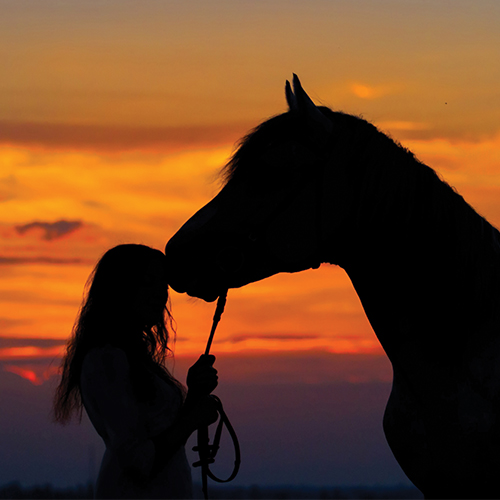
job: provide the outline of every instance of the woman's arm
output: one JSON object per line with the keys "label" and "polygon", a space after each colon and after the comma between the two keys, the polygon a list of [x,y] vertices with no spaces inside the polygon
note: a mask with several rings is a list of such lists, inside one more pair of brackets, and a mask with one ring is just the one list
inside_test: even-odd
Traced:
{"label": "woman's arm", "polygon": [[155,446],[156,454],[152,473],[153,477],[168,461],[177,450],[184,445],[191,434],[201,426],[207,426],[216,421],[218,417],[216,402],[209,395],[217,385],[217,370],[212,366],[215,360],[213,355],[202,355],[196,363],[189,369],[187,378],[188,394],[181,410],[175,422],[161,434],[152,439]]}
{"label": "woman's arm", "polygon": [[186,400],[175,422],[168,428],[160,434],[152,439],[155,449],[155,461],[151,474],[153,478],[165,465],[176,452],[180,448],[185,445],[187,440],[193,432],[202,426],[207,426],[215,422],[218,417],[216,402],[208,395],[201,399],[193,400],[188,393]]}

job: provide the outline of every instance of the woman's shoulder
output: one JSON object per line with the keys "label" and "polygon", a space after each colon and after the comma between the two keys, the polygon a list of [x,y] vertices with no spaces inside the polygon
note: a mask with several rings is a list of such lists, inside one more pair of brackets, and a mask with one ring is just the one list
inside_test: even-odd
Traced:
{"label": "woman's shoulder", "polygon": [[82,377],[91,377],[94,375],[100,375],[105,374],[107,378],[114,378],[119,375],[123,375],[129,372],[129,364],[127,356],[124,350],[118,347],[107,344],[104,346],[92,348],[85,356],[82,367]]}

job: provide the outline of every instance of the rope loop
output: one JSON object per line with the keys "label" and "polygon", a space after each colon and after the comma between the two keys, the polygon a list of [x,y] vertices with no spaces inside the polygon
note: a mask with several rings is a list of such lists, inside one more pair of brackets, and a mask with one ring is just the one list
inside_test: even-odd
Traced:
{"label": "rope loop", "polygon": [[[217,410],[219,414],[219,420],[214,437],[213,443],[209,444],[208,431],[208,426],[205,434],[205,428],[198,430],[198,442],[197,446],[193,447],[193,451],[198,452],[200,458],[197,462],[193,463],[193,467],[202,467],[202,474],[204,473],[203,466],[206,466],[206,475],[216,482],[223,483],[232,481],[238,473],[241,461],[241,456],[239,444],[237,436],[223,408],[221,400],[216,395],[210,395],[217,402]],[[225,426],[233,442],[235,456],[233,470],[226,480],[218,477],[207,467],[215,462],[215,458],[220,447],[220,442],[224,426]]]}

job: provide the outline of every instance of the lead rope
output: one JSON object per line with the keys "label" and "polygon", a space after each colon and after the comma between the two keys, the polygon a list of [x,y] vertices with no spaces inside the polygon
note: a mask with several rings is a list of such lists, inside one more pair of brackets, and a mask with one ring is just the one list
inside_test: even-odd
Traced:
{"label": "lead rope", "polygon": [[[213,480],[220,483],[225,483],[233,480],[236,476],[238,472],[240,464],[240,448],[236,434],[224,410],[220,399],[216,395],[211,395],[217,404],[217,409],[219,416],[219,422],[214,436],[214,440],[211,445],[207,426],[199,428],[197,434],[197,446],[193,447],[193,451],[197,451],[199,455],[199,460],[193,464],[193,467],[201,466],[202,480],[202,487],[204,498],[208,500],[208,489],[207,478],[209,477]],[[235,458],[233,470],[230,476],[226,479],[221,479],[214,475],[210,470],[209,465],[215,462],[215,457],[219,448],[222,431],[224,424],[234,444]],[[209,354],[215,331],[223,313],[227,296],[227,290],[218,297],[218,299],[211,330],[207,344],[205,354]]]}
{"label": "lead rope", "polygon": [[225,307],[226,302],[227,298],[228,290],[225,290],[219,297],[217,303],[216,308],[213,319],[212,326],[205,351],[205,355],[209,354],[212,342],[214,337],[215,331],[220,320]]}

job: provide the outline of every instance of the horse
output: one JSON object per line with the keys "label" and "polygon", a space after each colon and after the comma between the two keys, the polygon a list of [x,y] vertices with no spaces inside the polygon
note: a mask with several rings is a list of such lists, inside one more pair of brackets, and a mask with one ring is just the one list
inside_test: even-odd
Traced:
{"label": "horse", "polygon": [[224,186],[217,195],[184,224],[165,246],[172,289],[211,302],[228,288],[237,288],[282,272],[295,273],[328,263],[340,266],[349,276],[367,317],[393,367],[392,388],[383,417],[383,429],[392,453],[409,479],[419,488],[426,498],[500,498],[500,310],[500,234],[430,167],[419,161],[413,153],[362,118],[314,104],[294,74],[292,87],[287,80],[285,87],[288,110],[261,123],[243,139],[221,173]]}

